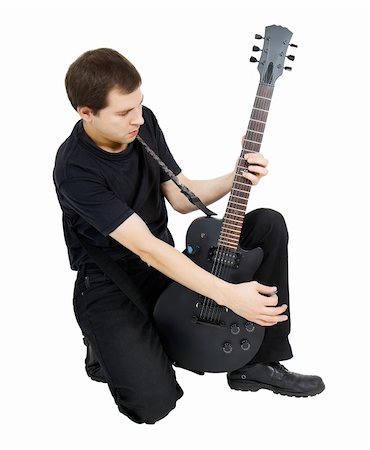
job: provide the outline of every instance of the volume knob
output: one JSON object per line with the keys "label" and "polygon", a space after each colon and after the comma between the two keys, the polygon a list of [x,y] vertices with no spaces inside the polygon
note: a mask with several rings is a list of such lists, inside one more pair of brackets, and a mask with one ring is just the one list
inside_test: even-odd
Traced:
{"label": "volume knob", "polygon": [[245,323],[245,327],[246,331],[251,332],[253,332],[255,329],[255,327],[253,323],[248,321],[248,322]]}
{"label": "volume knob", "polygon": [[231,324],[230,329],[231,333],[235,335],[239,333],[240,332],[240,328],[236,323],[232,323],[234,324]]}
{"label": "volume knob", "polygon": [[242,350],[246,351],[250,349],[251,346],[249,342],[245,339],[243,340],[242,340],[240,344],[242,349]]}
{"label": "volume knob", "polygon": [[225,343],[224,343],[223,347],[223,351],[228,354],[231,353],[232,349],[232,347],[231,343],[227,342]]}

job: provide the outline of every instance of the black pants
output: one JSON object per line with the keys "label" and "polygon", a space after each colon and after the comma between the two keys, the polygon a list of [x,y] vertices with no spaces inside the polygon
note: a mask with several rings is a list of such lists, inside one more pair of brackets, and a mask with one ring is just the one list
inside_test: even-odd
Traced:
{"label": "black pants", "polygon": [[[184,393],[177,382],[172,365],[164,351],[157,333],[150,318],[157,299],[161,293],[172,281],[137,258],[119,262],[140,290],[147,303],[149,318],[145,319],[143,315],[106,275],[97,268],[82,266],[78,273],[74,291],[74,310],[79,325],[84,335],[90,343],[97,358],[105,373],[109,388],[120,411],[136,423],[154,423],[167,415],[176,406],[176,402]],[[240,241],[241,246],[246,249],[261,246],[264,251],[264,259],[254,279],[264,284],[278,286],[279,304],[289,303],[287,247],[288,235],[284,219],[279,213],[269,209],[258,209],[247,214],[245,218]],[[266,327],[265,338],[253,362],[276,361],[292,358],[292,354],[288,339],[290,328],[290,319],[271,327]],[[289,318],[289,306],[287,312]]]}

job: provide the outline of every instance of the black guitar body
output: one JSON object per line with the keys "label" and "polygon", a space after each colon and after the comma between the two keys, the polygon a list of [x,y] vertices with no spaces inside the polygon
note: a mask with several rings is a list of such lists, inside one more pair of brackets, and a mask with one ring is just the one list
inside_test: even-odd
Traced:
{"label": "black guitar body", "polygon": [[[160,296],[154,310],[154,320],[167,354],[174,364],[183,368],[197,372],[229,372],[241,367],[250,361],[259,349],[264,336],[264,328],[243,318],[232,311],[174,282]],[[199,266],[221,278],[232,283],[238,283],[251,281],[263,258],[263,250],[258,247],[248,251],[238,247],[236,251],[229,250],[221,251],[217,244],[222,223],[219,219],[204,217],[195,220],[188,229],[186,240],[187,246],[185,253]]]}
{"label": "black guitar body", "polygon": [[[265,39],[258,66],[260,80],[247,131],[243,139],[242,149],[237,165],[229,200],[223,222],[209,217],[197,219],[190,226],[187,235],[187,254],[194,262],[217,277],[233,283],[250,282],[263,259],[263,251],[260,247],[247,251],[239,247],[240,235],[250,192],[251,184],[242,174],[249,167],[245,157],[249,153],[259,152],[268,115],[275,82],[285,69],[289,70],[292,67],[285,67],[285,57],[292,61],[296,58],[292,55],[285,56],[289,46],[298,47],[294,44],[289,44],[292,34],[290,30],[280,26],[272,25],[265,28],[265,36],[256,35],[256,39]],[[229,372],[237,369],[248,363],[258,351],[264,336],[264,328],[248,321],[210,299],[200,295],[174,282],[163,293],[158,300],[154,312],[154,319],[167,354],[176,365],[197,372]],[[251,57],[251,62],[257,62],[257,58]]]}

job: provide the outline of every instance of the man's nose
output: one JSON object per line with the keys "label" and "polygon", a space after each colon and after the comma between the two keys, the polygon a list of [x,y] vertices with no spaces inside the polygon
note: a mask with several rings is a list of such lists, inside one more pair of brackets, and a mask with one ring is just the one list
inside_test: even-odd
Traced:
{"label": "man's nose", "polygon": [[136,125],[140,126],[145,123],[143,118],[142,113],[141,107],[140,110],[136,111],[135,112],[132,118],[131,123],[132,125]]}

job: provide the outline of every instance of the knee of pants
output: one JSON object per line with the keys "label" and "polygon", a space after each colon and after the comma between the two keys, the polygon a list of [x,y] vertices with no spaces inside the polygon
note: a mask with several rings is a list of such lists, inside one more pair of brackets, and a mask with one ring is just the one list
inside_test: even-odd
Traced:
{"label": "knee of pants", "polygon": [[177,382],[173,389],[159,389],[155,391],[147,392],[138,392],[127,395],[120,389],[110,388],[120,412],[136,423],[140,424],[144,423],[149,424],[153,424],[166,416],[176,407],[176,403],[183,395],[183,390]]}
{"label": "knee of pants", "polygon": [[272,233],[277,237],[284,238],[288,241],[288,232],[285,220],[282,214],[275,210],[267,208],[260,208],[251,212],[254,214],[256,222],[256,226],[264,234],[262,230],[266,230],[269,234]]}

